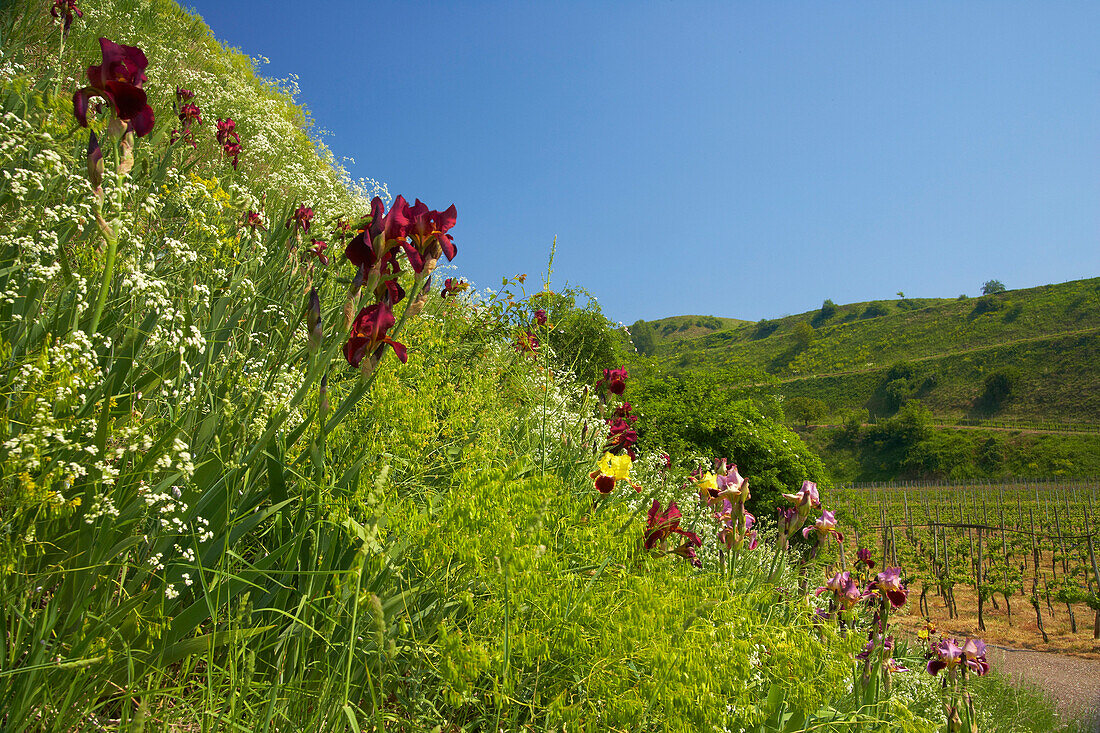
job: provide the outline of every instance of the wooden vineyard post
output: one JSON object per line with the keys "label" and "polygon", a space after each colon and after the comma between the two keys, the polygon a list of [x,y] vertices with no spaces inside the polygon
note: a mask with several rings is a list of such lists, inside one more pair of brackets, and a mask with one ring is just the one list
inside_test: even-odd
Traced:
{"label": "wooden vineyard post", "polygon": [[[1053,508],[1058,549],[1060,549],[1063,569],[1063,576],[1068,576],[1069,572],[1068,567],[1065,547],[1062,532],[1060,526],[1060,521],[1057,503],[1057,497],[1055,497],[1054,506]],[[1053,573],[1055,561],[1052,556],[1052,571]]]}
{"label": "wooden vineyard post", "polygon": [[892,557],[892,566],[897,567],[898,565],[896,543],[896,538],[893,524],[891,523],[889,526],[891,555]]}
{"label": "wooden vineyard post", "polygon": [[943,541],[944,559],[944,576],[945,598],[948,608],[950,620],[956,618],[957,616],[953,593],[953,582],[951,572],[950,554],[947,539],[946,527],[941,526],[941,536]]}
{"label": "wooden vineyard post", "polygon": [[983,538],[982,529],[980,526],[977,531],[978,539],[977,559],[976,568],[976,584],[978,599],[978,620],[979,630],[985,631],[985,627],[983,615],[984,605],[984,598],[982,584],[982,550]]}
{"label": "wooden vineyard post", "polygon": [[1043,637],[1045,643],[1049,643],[1049,638],[1044,628],[1041,613],[1041,608],[1038,595],[1039,571],[1038,551],[1035,539],[1033,510],[1029,507],[1029,515],[1031,530],[1030,538],[1034,563],[1033,584],[1032,589],[1031,602],[1036,613],[1037,625],[1039,630]]}
{"label": "wooden vineyard post", "polygon": [[[1100,570],[1097,563],[1092,536],[1093,532],[1089,507],[1085,507],[1085,530],[1088,550],[1095,580],[1097,585],[1097,593],[1100,594]],[[1095,610],[1094,623],[1094,639],[1100,639],[1100,608]],[[1089,503],[1091,507],[1091,489],[1089,492]]]}
{"label": "wooden vineyard post", "polygon": [[1003,595],[1005,599],[1008,623],[1012,626],[1012,619],[1010,598],[1009,577],[1008,571],[1009,565],[1009,557],[1003,512],[1003,501],[1000,510],[1000,523],[1002,546],[1004,561],[1004,582]]}

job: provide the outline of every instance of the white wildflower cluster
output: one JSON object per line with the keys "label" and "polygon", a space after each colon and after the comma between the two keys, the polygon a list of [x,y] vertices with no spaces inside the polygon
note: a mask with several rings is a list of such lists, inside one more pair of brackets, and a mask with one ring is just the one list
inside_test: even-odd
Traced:
{"label": "white wildflower cluster", "polygon": [[26,67],[11,60],[3,57],[0,61],[0,80],[7,81],[11,81],[25,74],[26,72]]}
{"label": "white wildflower cluster", "polygon": [[154,469],[165,471],[173,469],[189,477],[194,473],[194,467],[187,443],[177,437],[173,440],[169,450],[157,458],[153,465]]}
{"label": "white wildflower cluster", "polygon": [[[303,371],[290,364],[284,364],[279,367],[271,387],[262,393],[258,408],[252,413],[249,428],[250,436],[257,437],[266,429],[269,419],[277,412],[285,408],[304,378]],[[292,425],[305,418],[301,405],[290,413],[289,420]],[[264,364],[259,367],[258,374],[264,375],[271,366]],[[252,399],[254,392],[248,391],[243,396],[247,401]],[[264,384],[261,382],[252,386],[257,389]]]}
{"label": "white wildflower cluster", "polygon": [[110,495],[105,494],[101,494],[94,499],[91,506],[86,511],[84,517],[85,524],[95,524],[98,519],[106,517],[113,519],[119,517],[119,511]]}
{"label": "white wildflower cluster", "polygon": [[[10,423],[18,427],[17,432],[0,446],[6,465],[16,474],[36,475],[38,487],[54,493],[46,495],[55,504],[65,503],[63,491],[77,479],[101,468],[95,459],[99,451],[92,445],[86,445],[90,449],[73,455],[71,448],[87,444],[96,431],[96,420],[94,416],[77,420],[72,412],[85,401],[87,393],[101,378],[92,344],[85,334],[80,330],[71,332],[66,338],[48,342],[36,359],[29,360],[13,375],[11,396],[17,418]],[[59,453],[72,457],[65,460],[54,460]]]}

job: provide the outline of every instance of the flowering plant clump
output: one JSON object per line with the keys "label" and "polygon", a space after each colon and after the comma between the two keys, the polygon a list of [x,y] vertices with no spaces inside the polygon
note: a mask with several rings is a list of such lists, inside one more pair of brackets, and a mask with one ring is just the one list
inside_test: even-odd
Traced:
{"label": "flowering plant clump", "polygon": [[676,534],[685,538],[681,544],[673,548],[672,552],[685,558],[695,567],[702,567],[695,550],[701,546],[701,540],[697,534],[679,527],[681,513],[675,502],[670,502],[666,510],[662,512],[660,502],[654,499],[647,516],[647,526],[643,539],[643,544],[646,550],[658,550],[662,553],[668,553],[667,540],[671,535]]}
{"label": "flowering plant clump", "polygon": [[[217,141],[222,147],[223,154],[230,159],[234,169],[238,168],[239,156],[241,149],[241,139],[239,134],[236,130],[236,122],[231,118],[222,119],[218,118],[216,125],[216,129],[215,136]],[[306,230],[308,233],[308,226]]]}
{"label": "flowering plant clump", "polygon": [[445,299],[449,297],[455,297],[469,288],[469,282],[455,278],[446,278],[444,285],[441,291],[441,297]]}
{"label": "flowering plant clump", "polygon": [[405,346],[389,337],[386,333],[395,325],[396,320],[386,303],[376,303],[361,310],[354,321],[344,348],[345,357],[351,366],[360,367],[365,357],[369,357],[368,362],[371,369],[380,357],[383,345],[389,345],[403,363],[407,361],[407,351]]}
{"label": "flowering plant clump", "polygon": [[56,20],[61,20],[63,35],[68,33],[73,22],[74,17],[83,18],[83,12],[77,5],[77,0],[54,0],[50,12],[51,16]]}
{"label": "flowering plant clump", "polygon": [[195,96],[194,92],[177,86],[174,104],[182,129],[172,129],[170,139],[170,144],[175,144],[177,140],[182,139],[188,142],[197,151],[198,143],[194,136],[195,126],[203,124],[201,109],[192,101]]}
{"label": "flowering plant clump", "polygon": [[100,97],[108,102],[118,122],[126,123],[125,131],[132,132],[138,137],[143,137],[152,130],[154,122],[154,112],[147,102],[146,92],[141,88],[147,78],[144,72],[148,65],[145,55],[139,48],[117,44],[106,38],[99,38],[102,56],[101,64],[88,67],[86,73],[89,85],[75,91],[73,98],[75,116],[81,126],[88,127],[87,115],[92,97]]}

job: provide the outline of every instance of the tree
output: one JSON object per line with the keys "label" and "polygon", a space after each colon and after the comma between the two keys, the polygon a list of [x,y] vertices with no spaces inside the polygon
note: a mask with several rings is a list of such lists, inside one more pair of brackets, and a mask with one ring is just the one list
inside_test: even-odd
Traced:
{"label": "tree", "polygon": [[982,289],[982,295],[998,294],[1006,291],[1006,286],[1001,281],[994,279],[984,282]]}
{"label": "tree", "polygon": [[825,299],[819,311],[813,318],[811,323],[815,327],[825,323],[835,315],[837,311],[837,305],[830,299]]}
{"label": "tree", "polygon": [[651,355],[655,352],[656,345],[654,329],[651,324],[643,320],[637,320],[630,328],[631,339],[635,348],[639,354],[646,356]]}
{"label": "tree", "polygon": [[790,419],[804,422],[804,426],[808,426],[811,421],[819,419],[828,413],[828,408],[826,403],[819,399],[805,396],[795,396],[785,401],[784,410]]}
{"label": "tree", "polygon": [[796,346],[799,351],[804,351],[812,342],[816,334],[812,325],[804,321],[801,321],[794,326],[793,334]]}
{"label": "tree", "polygon": [[828,480],[822,462],[792,430],[768,417],[754,401],[730,399],[722,376],[703,373],[692,373],[676,377],[668,375],[638,378],[631,388],[631,400],[644,408],[645,418],[637,423],[638,433],[648,446],[662,449],[675,456],[697,455],[709,458],[725,458],[737,465],[742,475],[749,477],[752,487],[750,509],[759,516],[774,515],[774,508],[783,502],[781,493],[796,490],[805,479],[821,483]]}

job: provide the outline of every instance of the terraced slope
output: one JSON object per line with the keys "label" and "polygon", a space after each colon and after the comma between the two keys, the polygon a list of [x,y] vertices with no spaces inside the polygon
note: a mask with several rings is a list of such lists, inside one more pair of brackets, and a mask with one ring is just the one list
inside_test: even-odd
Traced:
{"label": "terraced slope", "polygon": [[[730,388],[743,393],[773,392],[786,397],[805,396],[823,400],[833,418],[848,410],[867,410],[871,417],[891,414],[905,398],[918,398],[942,419],[975,418],[1100,422],[1100,277],[961,300],[911,299],[849,304],[774,320],[722,328],[697,337],[674,340],[655,327],[655,354],[681,371],[722,371]],[[991,395],[988,381],[998,374],[1009,388]]]}

